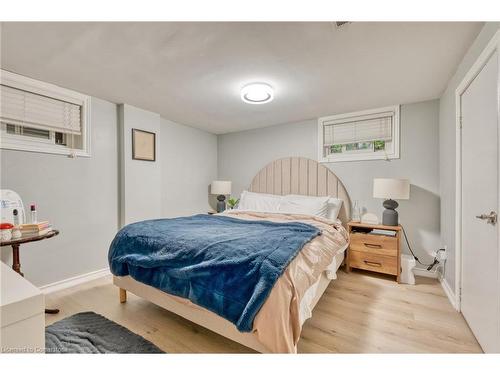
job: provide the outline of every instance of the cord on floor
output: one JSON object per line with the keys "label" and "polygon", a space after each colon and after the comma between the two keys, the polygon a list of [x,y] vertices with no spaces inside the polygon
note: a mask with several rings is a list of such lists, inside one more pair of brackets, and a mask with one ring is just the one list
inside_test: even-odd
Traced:
{"label": "cord on floor", "polygon": [[435,265],[439,263],[436,256],[434,259],[432,263],[430,264],[425,264],[420,261],[413,251],[410,245],[404,226],[400,223],[401,229],[402,227],[404,237],[407,245],[412,255],[417,262],[426,267],[428,271],[432,269]]}

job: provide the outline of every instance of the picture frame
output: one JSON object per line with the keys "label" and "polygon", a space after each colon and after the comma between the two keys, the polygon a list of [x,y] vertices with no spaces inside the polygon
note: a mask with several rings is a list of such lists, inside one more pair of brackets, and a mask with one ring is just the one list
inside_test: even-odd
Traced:
{"label": "picture frame", "polygon": [[148,131],[132,128],[132,159],[137,160],[145,161],[149,161],[156,162],[156,134]]}

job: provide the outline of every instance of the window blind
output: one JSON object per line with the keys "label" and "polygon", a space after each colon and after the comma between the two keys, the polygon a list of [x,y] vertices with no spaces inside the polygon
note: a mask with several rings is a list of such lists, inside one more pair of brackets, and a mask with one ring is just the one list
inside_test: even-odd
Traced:
{"label": "window blind", "polygon": [[63,101],[19,89],[4,85],[0,85],[0,121],[11,124],[25,126],[40,129],[78,135],[81,135],[81,106],[76,104]]}
{"label": "window blind", "polygon": [[331,121],[327,121],[323,123],[324,135],[324,146],[364,142],[368,142],[378,140],[390,141],[392,138],[392,126],[393,112],[376,115],[378,117],[368,117],[348,118]]}

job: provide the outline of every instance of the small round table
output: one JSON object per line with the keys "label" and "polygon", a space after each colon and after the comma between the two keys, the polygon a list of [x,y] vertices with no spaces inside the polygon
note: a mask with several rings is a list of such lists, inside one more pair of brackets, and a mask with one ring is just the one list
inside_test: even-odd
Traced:
{"label": "small round table", "polygon": [[[58,235],[60,231],[53,229],[45,234],[41,235],[17,238],[18,239],[12,239],[8,241],[0,241],[0,247],[8,246],[12,246],[13,260],[12,269],[19,274],[24,277],[24,275],[21,271],[21,265],[20,260],[19,249],[21,244],[26,243],[34,242],[50,238]],[[57,314],[59,311],[59,309],[45,309],[45,313],[52,314]]]}

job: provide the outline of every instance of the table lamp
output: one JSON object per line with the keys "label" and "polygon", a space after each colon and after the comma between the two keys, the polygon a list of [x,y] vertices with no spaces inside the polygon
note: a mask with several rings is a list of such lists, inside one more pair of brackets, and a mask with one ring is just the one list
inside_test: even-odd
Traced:
{"label": "table lamp", "polygon": [[231,193],[231,185],[232,185],[231,181],[213,181],[211,185],[211,194],[217,195],[217,212],[219,213],[224,211],[226,207],[226,201],[225,203],[226,195],[232,194]]}
{"label": "table lamp", "polygon": [[373,181],[373,197],[387,199],[382,203],[385,209],[383,213],[383,219],[382,221],[383,225],[394,226],[398,225],[398,213],[395,209],[398,207],[398,203],[393,199],[409,199],[410,187],[409,180],[404,179],[382,178],[375,178]]}

